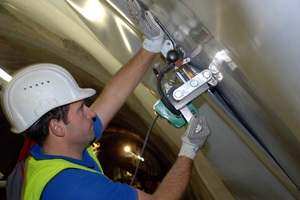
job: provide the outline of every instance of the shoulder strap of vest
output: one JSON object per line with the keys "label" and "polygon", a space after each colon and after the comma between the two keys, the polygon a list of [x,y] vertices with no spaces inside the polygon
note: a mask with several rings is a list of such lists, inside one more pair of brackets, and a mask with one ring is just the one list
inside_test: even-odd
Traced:
{"label": "shoulder strap of vest", "polygon": [[6,187],[7,199],[14,200],[19,200],[21,196],[23,185],[24,180],[23,177],[23,169],[25,166],[26,159],[22,160],[23,161],[18,162],[12,173],[8,176],[7,181]]}
{"label": "shoulder strap of vest", "polygon": [[100,169],[102,174],[104,174],[100,163],[96,155],[95,155],[93,150],[91,146],[87,147],[87,150],[89,154],[94,160],[96,162]]}

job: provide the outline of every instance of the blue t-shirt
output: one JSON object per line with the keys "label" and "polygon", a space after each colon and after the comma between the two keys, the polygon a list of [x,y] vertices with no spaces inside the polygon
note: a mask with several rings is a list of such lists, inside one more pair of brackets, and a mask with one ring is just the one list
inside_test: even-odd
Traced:
{"label": "blue t-shirt", "polygon": [[[136,189],[128,185],[117,182],[114,182],[102,174],[92,172],[84,170],[76,169],[68,169],[64,170],[55,176],[45,187],[41,197],[42,200],[73,199],[114,199],[118,200],[123,199],[138,199],[138,195]],[[86,149],[83,154],[83,161],[67,157],[47,155],[43,155],[42,149],[37,144],[31,149],[31,154],[34,158],[39,159],[46,159],[61,158],[69,161],[95,170],[101,172],[101,170],[96,163],[93,158],[91,158]],[[100,138],[102,134],[102,124],[98,116],[96,116],[94,121],[95,139],[96,140]]]}

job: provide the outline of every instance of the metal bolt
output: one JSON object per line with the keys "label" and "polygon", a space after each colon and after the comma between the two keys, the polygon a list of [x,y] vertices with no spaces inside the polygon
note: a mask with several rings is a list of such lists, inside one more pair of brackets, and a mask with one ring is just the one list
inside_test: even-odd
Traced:
{"label": "metal bolt", "polygon": [[178,98],[182,97],[183,94],[182,93],[179,89],[178,91],[176,91],[174,95],[175,95],[176,98]]}
{"label": "metal bolt", "polygon": [[209,66],[209,70],[214,74],[218,73],[219,71],[216,65],[212,64]]}
{"label": "metal bolt", "polygon": [[191,87],[197,87],[198,83],[198,81],[196,80],[192,80],[190,83]]}
{"label": "metal bolt", "polygon": [[211,76],[210,72],[207,71],[203,73],[203,76],[207,79],[211,77]]}

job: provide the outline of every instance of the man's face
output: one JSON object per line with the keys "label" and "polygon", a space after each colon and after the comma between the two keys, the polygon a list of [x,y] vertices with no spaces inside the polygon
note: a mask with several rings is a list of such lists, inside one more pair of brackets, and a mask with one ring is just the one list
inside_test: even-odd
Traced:
{"label": "man's face", "polygon": [[70,104],[67,118],[69,123],[66,126],[68,140],[69,144],[77,146],[80,148],[85,148],[95,137],[94,127],[93,123],[93,119],[96,115],[95,112],[85,105],[84,101],[82,100]]}

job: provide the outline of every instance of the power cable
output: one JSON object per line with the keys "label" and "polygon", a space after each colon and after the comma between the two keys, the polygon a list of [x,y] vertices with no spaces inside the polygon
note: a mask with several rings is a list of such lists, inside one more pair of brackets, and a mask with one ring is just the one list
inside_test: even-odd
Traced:
{"label": "power cable", "polygon": [[[152,122],[151,126],[149,128],[146,136],[145,139],[142,149],[140,156],[141,157],[142,157],[146,146],[149,138],[149,136],[154,125],[159,116],[157,115],[153,121]],[[141,160],[140,158],[136,167],[134,175],[131,181],[130,185],[131,187],[134,182],[135,178],[136,178],[139,167],[140,167]]]}

